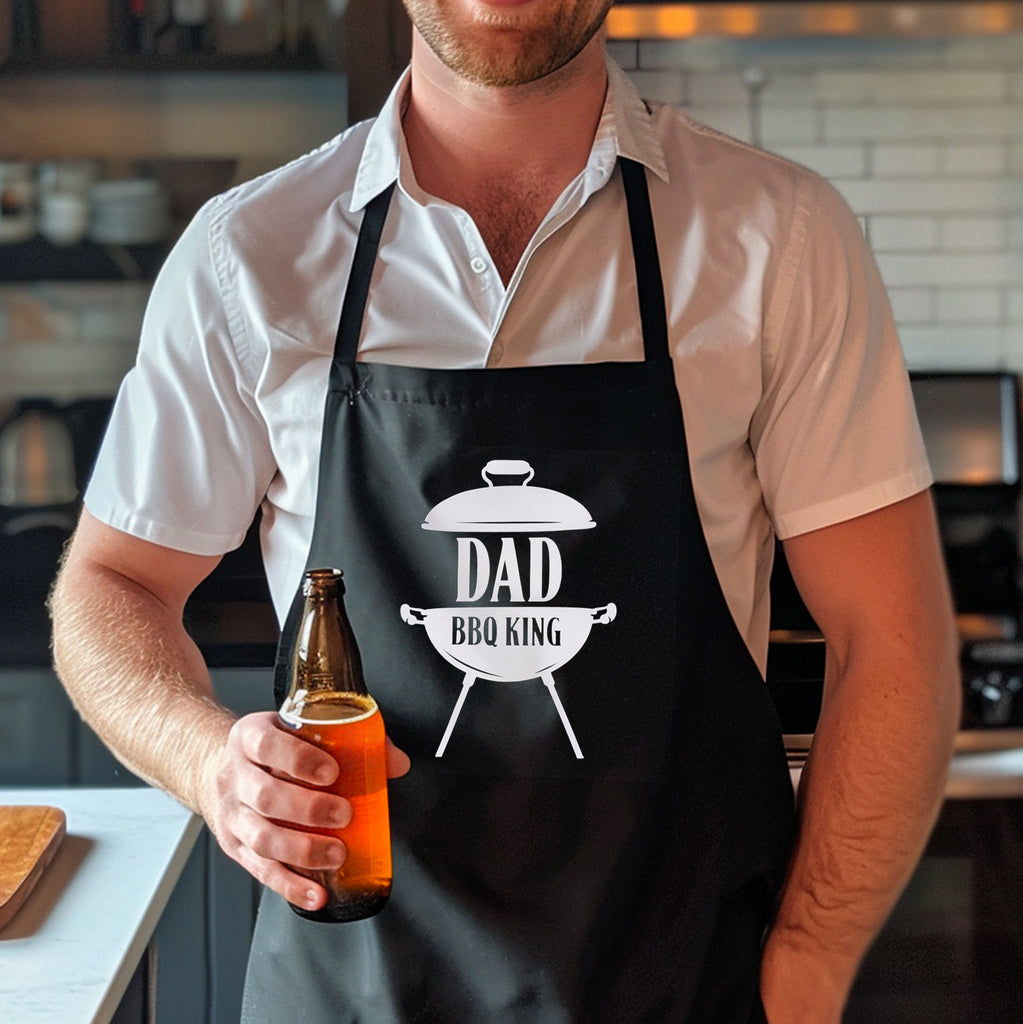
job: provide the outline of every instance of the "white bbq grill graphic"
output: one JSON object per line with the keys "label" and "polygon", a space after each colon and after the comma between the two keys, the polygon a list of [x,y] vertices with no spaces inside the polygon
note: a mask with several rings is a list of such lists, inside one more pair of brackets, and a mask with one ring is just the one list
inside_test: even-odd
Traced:
{"label": "white bbq grill graphic", "polygon": [[[535,473],[527,461],[491,460],[481,471],[487,486],[455,494],[433,507],[421,528],[457,534],[457,600],[465,605],[425,609],[401,605],[401,615],[406,624],[423,625],[433,646],[441,656],[464,674],[461,689],[435,756],[443,756],[468,693],[478,678],[502,683],[538,679],[546,686],[577,758],[584,757],[555,686],[554,671],[569,662],[585,644],[594,623],[609,624],[617,615],[614,603],[594,608],[552,606],[562,581],[562,554],[549,533],[593,528],[595,524],[586,508],[573,498],[548,488],[528,486]],[[485,545],[479,534],[499,534],[499,544]],[[523,478],[514,483],[495,483],[494,478]]]}

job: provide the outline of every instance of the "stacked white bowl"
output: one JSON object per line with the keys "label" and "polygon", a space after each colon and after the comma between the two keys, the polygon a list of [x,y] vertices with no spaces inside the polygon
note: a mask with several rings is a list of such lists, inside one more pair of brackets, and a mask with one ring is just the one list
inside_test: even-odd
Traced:
{"label": "stacked white bowl", "polygon": [[109,180],[96,183],[91,190],[91,212],[89,236],[94,242],[110,245],[142,245],[158,243],[166,238],[170,229],[169,198],[159,182],[154,179],[141,177]]}

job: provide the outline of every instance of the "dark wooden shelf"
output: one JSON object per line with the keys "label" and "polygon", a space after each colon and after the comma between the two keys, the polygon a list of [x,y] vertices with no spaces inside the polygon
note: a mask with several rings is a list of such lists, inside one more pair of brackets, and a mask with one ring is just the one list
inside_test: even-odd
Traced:
{"label": "dark wooden shelf", "polygon": [[124,74],[128,73],[265,72],[327,72],[331,71],[313,48],[304,48],[295,53],[224,54],[220,53],[171,54],[99,54],[80,57],[57,56],[42,54],[31,55],[13,54],[0,61],[0,76],[20,76],[66,74]]}
{"label": "dark wooden shelf", "polygon": [[65,247],[53,245],[40,236],[24,242],[0,245],[0,282],[11,283],[43,280],[56,281],[73,281],[150,280],[154,278],[168,251],[168,244],[129,246],[114,246],[102,245],[86,240],[74,245]]}

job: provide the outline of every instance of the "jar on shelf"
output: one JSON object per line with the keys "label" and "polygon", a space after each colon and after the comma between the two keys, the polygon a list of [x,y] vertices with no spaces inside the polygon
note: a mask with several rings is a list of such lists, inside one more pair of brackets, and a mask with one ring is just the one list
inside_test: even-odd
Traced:
{"label": "jar on shelf", "polygon": [[11,243],[28,240],[34,236],[36,228],[35,197],[36,189],[32,165],[25,161],[0,161],[0,243]]}

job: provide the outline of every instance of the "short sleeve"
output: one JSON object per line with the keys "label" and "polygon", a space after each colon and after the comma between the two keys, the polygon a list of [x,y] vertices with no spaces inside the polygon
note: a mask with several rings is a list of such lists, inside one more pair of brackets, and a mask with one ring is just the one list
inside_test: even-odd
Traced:
{"label": "short sleeve", "polygon": [[252,381],[256,368],[245,342],[240,316],[229,316],[230,302],[224,298],[231,281],[230,262],[222,252],[214,260],[215,216],[212,202],[197,215],[172,251],[155,281],[144,319],[137,360],[121,384],[85,496],[86,507],[96,517],[115,528],[152,542],[197,554],[221,554],[239,545],[275,471],[265,428],[253,399]]}
{"label": "short sleeve", "polygon": [[779,537],[786,538],[859,516],[928,488],[931,477],[917,421],[908,378],[886,292],[855,216],[831,185],[818,178],[808,209],[802,245],[780,279],[766,317],[762,397],[751,423],[750,437],[765,503]]}

